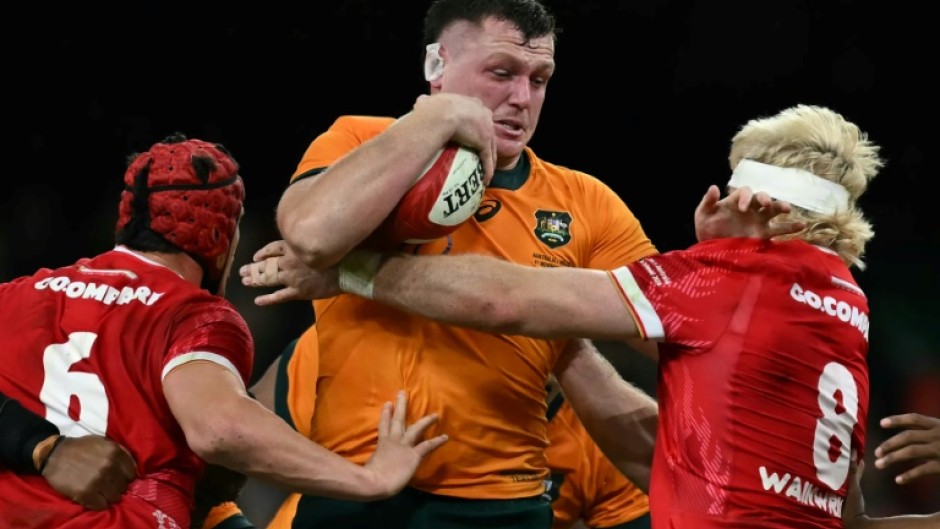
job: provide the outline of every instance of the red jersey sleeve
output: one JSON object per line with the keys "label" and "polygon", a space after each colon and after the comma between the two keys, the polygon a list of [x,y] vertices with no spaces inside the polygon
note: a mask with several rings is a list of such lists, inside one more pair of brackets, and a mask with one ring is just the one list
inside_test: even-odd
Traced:
{"label": "red jersey sleeve", "polygon": [[170,344],[162,373],[162,378],[174,368],[185,363],[198,360],[213,362],[230,370],[248,386],[253,366],[253,341],[249,330],[243,318],[228,304],[219,300],[214,300],[203,303],[190,303],[179,314],[170,331]]}
{"label": "red jersey sleeve", "polygon": [[[749,277],[745,274],[735,273],[734,262],[710,245],[698,246],[682,251],[675,251],[656,256],[647,257],[611,272],[621,289],[629,309],[638,325],[642,339],[665,341],[701,350],[721,335],[734,312],[733,308],[740,300],[739,294]],[[724,317],[724,322],[715,320]]]}

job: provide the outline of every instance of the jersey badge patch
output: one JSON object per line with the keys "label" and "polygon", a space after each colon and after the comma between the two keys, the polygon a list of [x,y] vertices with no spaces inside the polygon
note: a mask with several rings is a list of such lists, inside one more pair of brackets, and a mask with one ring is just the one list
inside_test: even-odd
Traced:
{"label": "jersey badge patch", "polygon": [[551,248],[556,248],[566,244],[571,240],[570,226],[572,222],[572,216],[567,212],[562,212],[542,210],[535,211],[536,223],[534,232],[538,239]]}

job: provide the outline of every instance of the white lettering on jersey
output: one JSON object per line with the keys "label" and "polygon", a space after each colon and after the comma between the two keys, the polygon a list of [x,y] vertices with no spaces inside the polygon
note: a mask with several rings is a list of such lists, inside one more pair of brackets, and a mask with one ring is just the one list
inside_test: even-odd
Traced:
{"label": "white lettering on jersey", "polygon": [[155,519],[157,529],[180,529],[180,527],[173,518],[163,512],[159,510],[156,510],[152,513]]}
{"label": "white lettering on jersey", "polygon": [[820,311],[843,322],[847,323],[861,332],[867,342],[869,334],[869,318],[867,314],[853,305],[829,296],[822,297],[812,291],[804,289],[801,285],[794,283],[791,288],[790,293],[791,298],[798,302]]}
{"label": "white lettering on jersey", "polygon": [[37,290],[50,290],[57,293],[62,293],[71,299],[91,299],[107,305],[115,304],[122,305],[130,303],[135,300],[147,306],[151,306],[163,296],[163,292],[153,292],[148,286],[140,286],[135,289],[126,286],[119,289],[106,284],[87,283],[79,281],[73,281],[67,277],[61,276],[47,278],[37,282],[34,286]]}
{"label": "white lettering on jersey", "polygon": [[809,480],[785,473],[782,477],[775,473],[769,473],[764,465],[759,468],[762,485],[765,491],[772,491],[777,494],[782,495],[802,504],[815,507],[834,517],[841,517],[844,498],[832,492],[824,490],[816,486]]}
{"label": "white lettering on jersey", "polygon": [[658,286],[668,285],[671,283],[671,279],[661,265],[652,257],[648,257],[640,260],[639,263],[650,276],[651,280]]}

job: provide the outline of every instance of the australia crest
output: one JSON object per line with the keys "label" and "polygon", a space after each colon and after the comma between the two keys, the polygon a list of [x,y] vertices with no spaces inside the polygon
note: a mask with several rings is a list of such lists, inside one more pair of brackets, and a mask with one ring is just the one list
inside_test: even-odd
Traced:
{"label": "australia crest", "polygon": [[567,212],[540,210],[535,211],[536,222],[536,226],[534,230],[535,235],[545,244],[551,248],[556,248],[567,244],[571,238],[570,227],[572,220],[572,216]]}

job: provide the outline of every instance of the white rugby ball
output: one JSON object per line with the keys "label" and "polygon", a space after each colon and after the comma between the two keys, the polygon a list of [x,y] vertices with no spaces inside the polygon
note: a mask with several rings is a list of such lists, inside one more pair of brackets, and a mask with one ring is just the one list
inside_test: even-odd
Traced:
{"label": "white rugby ball", "polygon": [[464,222],[474,215],[482,200],[484,191],[482,162],[475,151],[455,143],[450,143],[438,151],[399,202],[380,228],[380,236],[385,244],[397,244],[402,242],[418,244],[444,237],[454,231]]}

